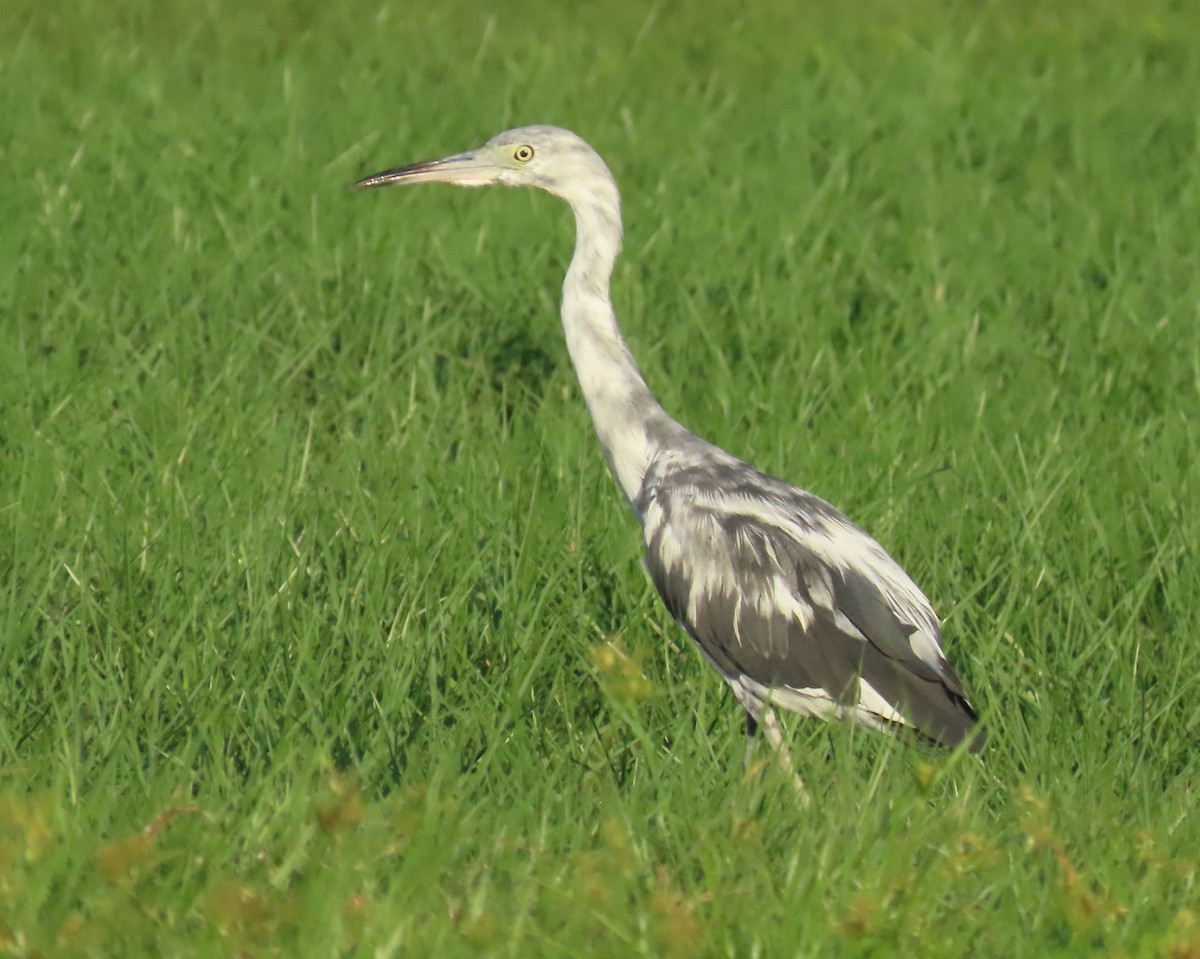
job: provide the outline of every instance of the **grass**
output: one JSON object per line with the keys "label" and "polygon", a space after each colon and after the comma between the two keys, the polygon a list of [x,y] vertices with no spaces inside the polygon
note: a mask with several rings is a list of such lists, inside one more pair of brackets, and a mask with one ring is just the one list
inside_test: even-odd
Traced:
{"label": "grass", "polygon": [[[1200,20],[1183,4],[1094,2],[1062,12],[1024,3],[586,5],[571,11],[519,0],[485,14],[470,4],[13,2],[0,11],[0,265],[0,538],[0,955],[269,955],[1200,956],[1196,789],[1200,702],[1198,502],[1200,152],[1193,78],[1200,69]],[[743,776],[740,718],[730,695],[663,612],[640,566],[635,525],[604,469],[556,326],[557,291],[571,239],[569,218],[547,197],[502,190],[349,194],[344,184],[379,167],[465,148],[512,124],[542,121],[575,127],[608,156],[626,195],[627,238],[613,290],[631,343],[660,399],[696,431],[844,506],[912,571],[946,619],[946,647],[993,728],[981,761],[803,721],[788,726],[816,802],[801,812],[775,769]]]}

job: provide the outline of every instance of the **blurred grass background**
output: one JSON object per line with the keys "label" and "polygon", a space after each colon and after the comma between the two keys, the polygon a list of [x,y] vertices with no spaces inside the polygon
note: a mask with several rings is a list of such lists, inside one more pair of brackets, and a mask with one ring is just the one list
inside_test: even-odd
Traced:
{"label": "blurred grass background", "polygon": [[[1189,4],[1090,2],[1065,10],[1027,3],[534,4],[182,3],[9,2],[0,11],[0,410],[0,831],[0,955],[888,955],[1199,956],[1195,796],[1198,701],[1197,444],[1200,17]],[[794,750],[816,801],[801,811],[776,771],[743,775],[740,716],[731,697],[660,607],[641,568],[635,524],[605,471],[557,329],[557,292],[572,243],[570,218],[544,195],[435,189],[354,196],[345,184],[374,169],[461,150],[530,121],[571,126],[605,154],[626,195],[626,250],[613,282],[619,315],[652,389],[693,430],[844,507],[908,567],[946,619],[946,647],[994,731],[982,761],[959,761],[846,729],[793,721]]]}

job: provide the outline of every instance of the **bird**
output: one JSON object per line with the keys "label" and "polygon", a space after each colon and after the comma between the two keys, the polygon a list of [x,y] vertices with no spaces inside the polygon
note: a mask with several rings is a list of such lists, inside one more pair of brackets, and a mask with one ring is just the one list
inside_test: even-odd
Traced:
{"label": "bird", "polygon": [[353,184],[360,189],[437,182],[472,188],[496,184],[540,189],[563,199],[574,213],[577,240],[562,288],[561,317],[568,352],[609,468],[642,527],[646,569],[666,608],[725,679],[744,711],[748,751],[760,729],[803,794],[775,709],[889,732],[908,730],[933,744],[979,752],[988,734],[942,649],[938,617],[921,589],[879,543],[821,497],[765,473],[689,431],[667,413],[649,389],[618,326],[610,296],[610,282],[623,231],[617,182],[599,153],[574,132],[545,124],[504,131],[474,150],[377,172]]}

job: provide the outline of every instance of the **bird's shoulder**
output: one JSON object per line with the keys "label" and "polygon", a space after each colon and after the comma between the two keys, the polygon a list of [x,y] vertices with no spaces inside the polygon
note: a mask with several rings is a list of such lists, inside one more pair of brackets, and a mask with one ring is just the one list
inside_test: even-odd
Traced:
{"label": "bird's shoulder", "polygon": [[879,544],[832,505],[812,493],[764,473],[718,450],[709,455],[659,457],[647,472],[635,506],[641,518],[648,548],[669,549],[672,541],[684,551],[681,560],[721,554],[732,560],[736,554],[766,552],[766,559],[776,565],[796,567],[825,566],[834,568],[851,567],[873,571],[886,581],[898,573],[908,578]]}

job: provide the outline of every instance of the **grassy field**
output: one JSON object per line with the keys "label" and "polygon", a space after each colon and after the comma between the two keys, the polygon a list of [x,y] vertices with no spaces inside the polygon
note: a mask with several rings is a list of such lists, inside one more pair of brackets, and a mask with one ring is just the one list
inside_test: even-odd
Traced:
{"label": "grassy field", "polygon": [[[1200,957],[1200,642],[1200,268],[1200,16],[1183,3],[1092,3],[1058,14],[1032,3],[682,3],[476,4],[9,1],[0,12],[0,585],[0,956],[1155,956]],[[345,184],[375,169],[472,147],[503,128],[535,121],[574,127],[607,157],[626,194],[626,251],[613,282],[618,311],[647,379],[669,410],[702,435],[836,502],[890,547],[945,617],[946,647],[993,730],[981,759],[949,756],[843,728],[793,720],[788,730],[815,803],[802,811],[776,768],[744,774],[741,718],[732,697],[662,609],[641,567],[636,525],[606,472],[561,341],[556,299],[573,234],[565,209],[542,194],[438,188],[356,195]]]}

